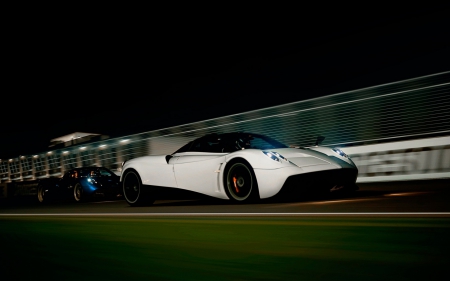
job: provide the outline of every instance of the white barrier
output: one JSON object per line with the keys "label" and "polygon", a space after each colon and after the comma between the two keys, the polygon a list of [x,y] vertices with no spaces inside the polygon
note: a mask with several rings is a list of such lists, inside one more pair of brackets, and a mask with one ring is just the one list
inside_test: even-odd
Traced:
{"label": "white barrier", "polygon": [[450,137],[440,137],[378,144],[350,147],[342,147],[341,149],[351,157],[359,169],[359,173],[357,182],[371,182],[409,180],[427,179],[450,178]]}

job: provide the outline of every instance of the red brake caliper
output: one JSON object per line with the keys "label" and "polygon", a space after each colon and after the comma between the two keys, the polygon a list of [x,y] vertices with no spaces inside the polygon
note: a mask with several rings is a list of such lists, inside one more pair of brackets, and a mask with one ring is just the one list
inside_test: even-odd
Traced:
{"label": "red brake caliper", "polygon": [[233,177],[233,181],[236,192],[239,193],[239,189],[237,185],[237,179],[234,175]]}

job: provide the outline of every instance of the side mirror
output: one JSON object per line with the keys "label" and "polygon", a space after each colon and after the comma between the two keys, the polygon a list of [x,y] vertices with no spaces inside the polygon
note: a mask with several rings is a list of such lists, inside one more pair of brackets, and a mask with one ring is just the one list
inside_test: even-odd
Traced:
{"label": "side mirror", "polygon": [[317,146],[322,143],[325,138],[324,136],[318,136],[315,144]]}

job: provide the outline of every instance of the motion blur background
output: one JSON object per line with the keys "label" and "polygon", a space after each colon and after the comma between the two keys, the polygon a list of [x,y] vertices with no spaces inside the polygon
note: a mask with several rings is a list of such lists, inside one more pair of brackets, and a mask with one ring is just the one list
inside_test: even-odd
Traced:
{"label": "motion blur background", "polygon": [[373,6],[361,8],[340,5],[320,6],[288,6],[267,8],[250,6],[171,7],[155,6],[144,16],[136,11],[135,16],[105,12],[109,9],[84,11],[82,17],[74,13],[29,14],[24,10],[16,19],[6,33],[2,101],[2,116],[0,146],[0,160],[42,152],[47,149],[51,139],[75,132],[88,132],[116,137],[170,127],[339,93],[448,71],[448,10],[445,5],[410,5],[397,8],[390,6]]}

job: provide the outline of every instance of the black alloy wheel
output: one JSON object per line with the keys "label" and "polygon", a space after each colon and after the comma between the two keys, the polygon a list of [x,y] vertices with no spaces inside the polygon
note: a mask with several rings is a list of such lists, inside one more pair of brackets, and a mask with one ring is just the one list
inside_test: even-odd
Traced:
{"label": "black alloy wheel", "polygon": [[155,200],[148,188],[143,188],[140,177],[135,170],[127,170],[123,177],[123,194],[127,203],[131,206],[139,206],[148,205],[152,204]]}
{"label": "black alloy wheel", "polygon": [[232,201],[239,203],[252,201],[256,198],[257,192],[257,187],[256,180],[252,171],[252,168],[247,164],[243,162],[234,162],[226,172],[225,188],[228,196]]}

